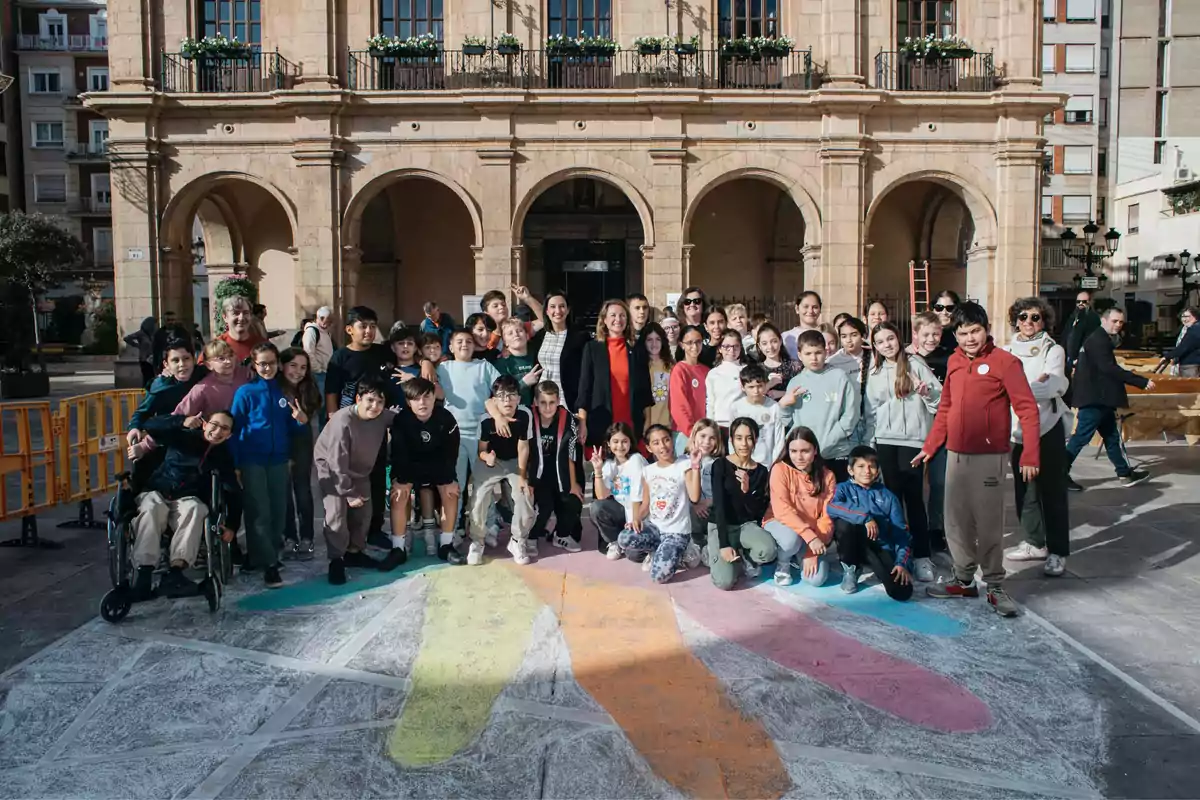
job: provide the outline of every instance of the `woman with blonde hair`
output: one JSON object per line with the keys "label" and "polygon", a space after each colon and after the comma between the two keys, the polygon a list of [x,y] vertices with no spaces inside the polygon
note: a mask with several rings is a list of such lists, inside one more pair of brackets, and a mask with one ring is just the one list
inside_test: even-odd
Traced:
{"label": "woman with blonde hair", "polygon": [[602,446],[606,430],[615,422],[623,422],[636,431],[643,430],[645,416],[654,403],[651,390],[648,355],[644,347],[636,347],[627,304],[621,299],[610,299],[603,304],[596,328],[596,338],[583,348],[579,387],[576,400],[581,440],[591,447]]}

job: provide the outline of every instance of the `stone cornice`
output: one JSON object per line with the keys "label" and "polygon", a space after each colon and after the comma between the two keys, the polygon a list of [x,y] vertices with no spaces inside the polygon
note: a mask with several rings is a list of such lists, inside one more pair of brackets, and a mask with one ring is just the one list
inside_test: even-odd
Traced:
{"label": "stone cornice", "polygon": [[686,148],[651,148],[648,152],[651,159],[654,163],[665,164],[681,164],[685,162],[688,154]]}
{"label": "stone cornice", "polygon": [[500,164],[505,165],[510,164],[516,159],[517,153],[515,149],[503,147],[486,147],[476,149],[477,157],[483,162],[489,164]]}

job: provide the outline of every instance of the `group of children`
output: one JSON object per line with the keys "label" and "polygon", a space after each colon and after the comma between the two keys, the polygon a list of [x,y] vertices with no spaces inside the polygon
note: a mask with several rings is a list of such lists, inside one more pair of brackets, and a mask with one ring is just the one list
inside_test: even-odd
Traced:
{"label": "group of children", "polygon": [[[663,376],[641,432],[617,421],[585,459],[578,418],[566,408],[560,382],[543,379],[543,366],[527,347],[534,325],[508,316],[505,295],[495,291],[463,328],[451,328],[431,302],[421,331],[398,326],[381,345],[376,314],[367,307],[351,308],[344,319],[348,343],[329,358],[322,399],[313,382],[304,352],[256,346],[248,372],[213,342],[200,368],[189,364],[190,353],[170,349],[161,375],[134,418],[130,450],[143,457],[157,444],[143,418],[175,413],[202,420],[229,419],[229,452],[240,474],[248,551],[243,569],[263,568],[268,587],[278,586],[281,554],[312,558],[311,470],[320,489],[331,584],[345,583],[347,567],[388,570],[406,562],[416,536],[423,535],[426,552],[451,563],[477,565],[498,541],[502,520],[510,526],[507,550],[518,565],[536,559],[541,539],[572,553],[581,550],[584,491],[590,462],[598,549],[609,558],[639,561],[655,582],[668,582],[678,570],[706,564],[715,585],[726,590],[773,563],[775,584],[829,579],[828,548],[836,543],[844,591],[856,591],[861,572],[870,569],[895,600],[910,598],[914,581],[934,580],[924,495],[925,463],[939,448],[926,443],[946,436],[947,424],[935,429],[943,385],[924,358],[943,345],[942,324],[932,315],[917,316],[912,346],[904,347],[899,329],[874,308],[873,328],[846,314],[831,333],[804,324],[821,300],[809,291],[797,300],[803,325],[784,334],[768,321],[709,308],[702,326],[644,324],[637,342]],[[329,420],[315,440],[309,423],[323,403]],[[390,536],[383,533],[383,517],[390,502]],[[382,559],[368,553],[368,544],[385,551]]]}

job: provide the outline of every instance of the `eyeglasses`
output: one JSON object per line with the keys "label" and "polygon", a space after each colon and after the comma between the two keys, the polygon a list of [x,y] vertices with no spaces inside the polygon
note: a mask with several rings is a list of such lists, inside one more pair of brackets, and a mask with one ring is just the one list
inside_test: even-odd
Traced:
{"label": "eyeglasses", "polygon": [[702,339],[693,339],[691,340],[682,340],[681,345],[685,347],[698,347],[702,345]]}
{"label": "eyeglasses", "polygon": [[684,298],[683,303],[684,306],[698,306],[703,304],[703,297],[690,297],[688,298]]}
{"label": "eyeglasses", "polygon": [[265,368],[271,367],[275,367],[278,365],[278,361],[272,360],[270,361],[259,361],[255,362],[255,367],[260,369]]}
{"label": "eyeglasses", "polygon": [[495,396],[496,399],[500,401],[504,401],[516,399],[519,399],[519,394],[506,392],[501,393],[497,393]]}
{"label": "eyeglasses", "polygon": [[933,306],[934,311],[939,313],[946,312],[951,312],[955,310],[956,306],[953,304],[942,304],[938,303]]}
{"label": "eyeglasses", "polygon": [[1031,321],[1036,323],[1042,320],[1041,314],[1035,313],[1023,312],[1018,315],[1018,320],[1022,322]]}
{"label": "eyeglasses", "polygon": [[728,344],[722,344],[719,349],[723,351],[732,351],[739,350],[742,345],[734,343],[730,343]]}
{"label": "eyeglasses", "polygon": [[208,421],[206,424],[210,427],[214,429],[219,432],[231,432],[232,426],[212,421]]}

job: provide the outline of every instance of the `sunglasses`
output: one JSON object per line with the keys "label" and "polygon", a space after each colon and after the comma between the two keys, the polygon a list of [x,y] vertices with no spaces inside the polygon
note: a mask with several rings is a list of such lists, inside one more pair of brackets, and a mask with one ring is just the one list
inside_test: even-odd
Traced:
{"label": "sunglasses", "polygon": [[686,298],[682,301],[684,306],[698,306],[703,304],[703,298],[697,297],[691,298]]}
{"label": "sunglasses", "polygon": [[1083,308],[1084,307],[1088,306],[1088,301],[1077,301],[1077,307]]}
{"label": "sunglasses", "polygon": [[1022,322],[1030,321],[1035,322],[1039,322],[1042,320],[1042,316],[1037,313],[1022,312],[1018,316],[1018,320]]}
{"label": "sunglasses", "polygon": [[946,305],[938,303],[933,306],[934,311],[939,312],[952,312],[957,307],[953,304]]}

